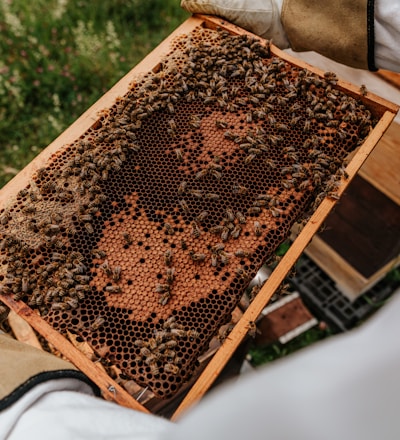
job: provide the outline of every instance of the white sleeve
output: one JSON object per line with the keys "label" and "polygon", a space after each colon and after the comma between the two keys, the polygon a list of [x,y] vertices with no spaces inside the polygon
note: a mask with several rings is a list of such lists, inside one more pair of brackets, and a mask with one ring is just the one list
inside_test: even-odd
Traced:
{"label": "white sleeve", "polygon": [[400,72],[400,2],[391,0],[375,0],[375,65],[379,68]]}
{"label": "white sleeve", "polygon": [[334,337],[288,358],[275,362],[269,367],[217,389],[182,417],[172,435],[170,430],[168,440],[186,440],[223,439],[238,440],[279,439],[318,440],[359,439],[368,440],[400,438],[400,346],[399,342],[400,326],[400,294],[396,296],[377,315],[358,329],[343,335]]}
{"label": "white sleeve", "polygon": [[41,383],[25,394],[16,402],[6,409],[0,412],[0,439],[15,440],[37,439],[44,440],[69,440],[73,439],[98,440],[104,439],[127,440],[154,440],[162,438],[164,431],[170,427],[173,423],[159,417],[131,410],[93,396],[92,389],[82,381],[75,379],[58,379]]}

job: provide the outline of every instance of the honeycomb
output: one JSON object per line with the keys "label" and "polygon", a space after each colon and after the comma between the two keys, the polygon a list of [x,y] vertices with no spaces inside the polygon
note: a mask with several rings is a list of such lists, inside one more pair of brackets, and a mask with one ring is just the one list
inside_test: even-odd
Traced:
{"label": "honeycomb", "polygon": [[0,277],[2,293],[27,303],[61,334],[71,332],[84,338],[101,357],[119,368],[124,375],[149,388],[160,398],[169,398],[193,375],[198,359],[220,327],[226,323],[248,284],[263,264],[270,260],[279,244],[287,238],[294,223],[307,217],[325,197],[335,198],[347,154],[362,143],[379,116],[368,110],[361,101],[348,95],[337,86],[337,78],[331,71],[320,76],[274,56],[267,44],[248,36],[234,36],[225,31],[206,29],[201,26],[175,40],[169,52],[158,66],[132,83],[127,93],[100,114],[96,123],[72,143],[61,148],[0,213],[1,246]]}

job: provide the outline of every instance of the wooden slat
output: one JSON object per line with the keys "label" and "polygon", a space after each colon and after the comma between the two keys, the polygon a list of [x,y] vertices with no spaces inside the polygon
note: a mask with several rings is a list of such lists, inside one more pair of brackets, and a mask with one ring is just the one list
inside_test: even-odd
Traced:
{"label": "wooden slat", "polygon": [[10,311],[8,318],[8,322],[15,337],[18,341],[23,342],[36,348],[43,350],[43,349],[35,333],[30,325],[21,317],[14,311]]}
{"label": "wooden slat", "polygon": [[380,69],[376,74],[390,83],[400,89],[400,73],[398,73],[391,71]]}
{"label": "wooden slat", "polygon": [[53,344],[62,354],[90,379],[99,386],[102,391],[103,395],[107,400],[111,400],[123,406],[136,410],[144,412],[149,412],[146,408],[141,405],[134,399],[121,387],[109,377],[106,373],[99,369],[82,353],[76,348],[63,336],[55,330],[48,324],[36,313],[22,301],[15,301],[9,296],[0,294],[0,300],[25,320],[47,340]]}
{"label": "wooden slat", "polygon": [[400,125],[394,122],[388,129],[368,159],[360,170],[360,175],[384,194],[400,206],[400,153]]}
{"label": "wooden slat", "polygon": [[392,269],[398,266],[400,262],[400,255],[381,267],[382,268],[369,278],[364,277],[338,253],[324,241],[316,235],[312,240],[311,244],[306,248],[305,252],[311,259],[317,263],[320,268],[334,280],[342,293],[352,301],[356,300],[358,296],[364,293],[381,279]]}

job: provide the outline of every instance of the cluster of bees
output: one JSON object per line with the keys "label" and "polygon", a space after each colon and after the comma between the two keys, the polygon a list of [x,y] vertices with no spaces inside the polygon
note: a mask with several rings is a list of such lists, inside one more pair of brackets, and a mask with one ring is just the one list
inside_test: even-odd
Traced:
{"label": "cluster of bees", "polygon": [[[106,251],[97,247],[105,216],[119,210],[109,185],[113,177],[129,167],[139,172],[143,164],[164,160],[163,165],[143,174],[150,183],[158,174],[171,173],[173,177],[169,199],[158,196],[157,203],[171,206],[171,213],[178,211],[188,238],[180,240],[181,248],[195,265],[214,272],[235,260],[239,262],[227,283],[236,280],[232,290],[238,301],[250,279],[286,237],[293,223],[312,212],[325,197],[337,198],[336,192],[342,177],[346,177],[344,162],[347,153],[363,141],[374,123],[374,118],[362,103],[336,88],[337,77],[329,71],[322,77],[273,56],[268,45],[248,36],[233,36],[223,31],[198,29],[180,41],[163,62],[157,73],[150,72],[103,114],[95,125],[33,176],[32,182],[18,193],[14,204],[3,210],[0,216],[2,267],[0,291],[39,309],[42,314],[63,319],[60,312],[76,311],[83,302],[89,309],[89,298],[100,294],[92,284],[91,268],[95,267],[105,274],[108,282],[102,292],[124,294],[121,284],[125,274],[119,265],[109,266]],[[200,340],[198,331],[187,325],[179,313],[166,321],[146,338],[140,336],[133,340],[134,352],[131,360],[146,367],[149,375],[158,378],[164,372],[169,378],[193,370],[193,366],[185,365],[179,350],[181,341]],[[169,247],[164,253],[164,278],[153,287],[161,309],[169,305],[177,278],[176,251]],[[198,159],[202,147],[188,148],[182,140],[190,133],[202,135],[207,120],[215,113],[211,129],[224,145],[208,159]],[[106,310],[91,312],[86,327],[92,332],[109,332]],[[236,245],[244,236],[243,230],[250,226],[252,235],[263,245],[256,255],[253,244],[246,250]],[[217,323],[213,328],[203,329],[199,355],[219,328]],[[167,238],[177,237],[176,226],[162,219],[161,224]],[[275,238],[268,238],[272,222],[286,225]],[[127,183],[128,190],[139,193],[140,179]],[[121,238],[127,248],[133,244],[131,234],[123,232]],[[210,236],[209,244],[203,250],[196,245],[203,236]],[[157,145],[150,147],[146,136],[158,137]],[[155,390],[156,394],[165,396],[172,392],[169,388]],[[152,192],[163,191],[157,183],[152,183]],[[218,321],[224,323],[230,313],[230,308]],[[191,172],[181,172],[186,166]],[[140,195],[145,201],[148,193]]]}
{"label": "cluster of bees", "polygon": [[[28,258],[30,250],[19,238],[10,236],[3,239],[0,246],[7,254],[8,270],[0,287],[2,294],[12,294],[15,301],[28,297],[27,302],[31,307],[45,307],[49,306],[54,310],[61,310],[76,309],[79,303],[91,289],[89,285],[90,276],[86,275],[88,268],[83,262],[84,258],[80,252],[74,251],[68,254],[57,251],[52,252],[50,262],[40,266],[35,270],[36,276],[33,284],[30,270],[23,264],[22,258]],[[42,261],[39,256],[36,262]]]}
{"label": "cluster of bees", "polygon": [[183,360],[177,351],[178,345],[180,340],[193,340],[199,338],[199,332],[194,329],[185,330],[183,326],[177,322],[175,317],[171,316],[162,324],[161,328],[154,331],[152,337],[146,340],[138,339],[134,340],[134,345],[139,348],[139,354],[136,356],[135,361],[149,366],[151,375],[158,376],[160,372],[160,362],[165,373],[176,375],[180,372],[180,366]]}

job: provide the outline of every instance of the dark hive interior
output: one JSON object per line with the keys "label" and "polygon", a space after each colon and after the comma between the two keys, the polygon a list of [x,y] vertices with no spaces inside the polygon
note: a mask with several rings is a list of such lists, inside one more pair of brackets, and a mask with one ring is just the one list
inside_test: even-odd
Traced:
{"label": "dark hive interior", "polygon": [[293,224],[308,215],[325,196],[334,197],[347,154],[362,142],[374,123],[374,117],[362,103],[337,89],[335,75],[329,72],[320,77],[270,54],[269,47],[247,36],[232,36],[226,32],[199,27],[189,34],[176,39],[170,52],[156,68],[133,83],[127,93],[102,113],[97,122],[75,142],[60,149],[2,211],[0,219],[1,243],[1,292],[22,300],[40,311],[41,316],[63,335],[68,331],[81,336],[105,359],[120,369],[124,375],[149,388],[159,397],[171,397],[194,372],[198,356],[206,350],[212,337],[227,320],[249,282],[261,266],[273,256],[276,248],[288,235]]}

